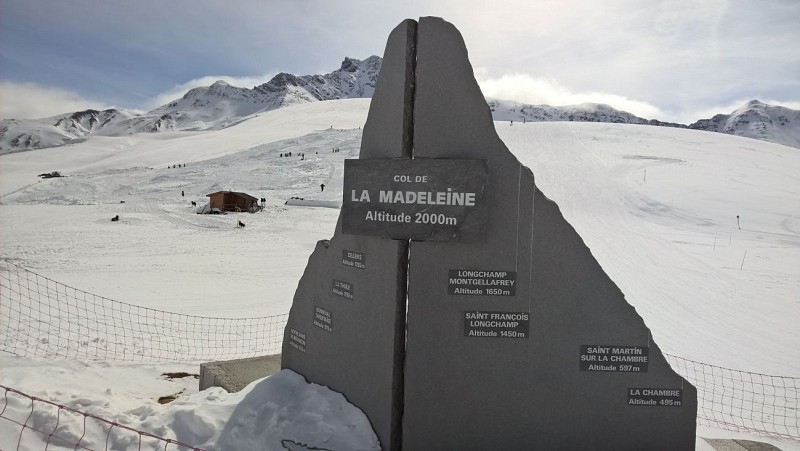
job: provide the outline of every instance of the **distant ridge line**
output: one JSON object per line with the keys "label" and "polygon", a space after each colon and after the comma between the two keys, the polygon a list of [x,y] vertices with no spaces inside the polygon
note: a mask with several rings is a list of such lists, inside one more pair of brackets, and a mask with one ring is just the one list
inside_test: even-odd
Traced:
{"label": "distant ridge line", "polygon": [[[137,133],[158,133],[166,131],[196,131],[217,130],[235,126],[246,118],[258,113],[304,103],[351,98],[372,98],[383,59],[374,55],[362,60],[346,57],[338,69],[323,75],[295,75],[283,72],[276,75],[268,82],[249,88],[237,87],[220,80],[208,86],[192,88],[181,97],[143,114],[119,109],[94,110],[90,109],[39,119],[0,119],[0,155],[77,143],[94,135],[119,137]],[[700,119],[688,125],[640,117],[604,104],[589,103],[563,106],[538,105],[487,98],[495,121],[539,122],[560,121],[616,123],[661,126],[718,132],[757,139],[800,148],[800,111],[752,100],[729,114],[719,114],[707,119]]]}

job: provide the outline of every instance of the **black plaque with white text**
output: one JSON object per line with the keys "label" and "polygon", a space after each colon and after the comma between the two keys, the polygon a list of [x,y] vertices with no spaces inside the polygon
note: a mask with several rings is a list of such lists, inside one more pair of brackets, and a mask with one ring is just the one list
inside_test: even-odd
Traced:
{"label": "black plaque with white text", "polygon": [[466,270],[458,269],[451,269],[448,273],[448,294],[453,295],[472,295],[495,296],[515,296],[516,292],[516,272],[512,271]]}
{"label": "black plaque with white text", "polygon": [[636,373],[641,372],[645,373],[648,372],[649,357],[649,347],[635,346],[588,345],[580,345],[580,371],[617,372],[632,372]]}
{"label": "black plaque with white text", "polygon": [[293,328],[290,328],[289,345],[293,348],[301,352],[306,353],[306,334],[297,330]]}
{"label": "black plaque with white text", "polygon": [[366,254],[363,252],[358,252],[350,250],[344,249],[342,251],[342,264],[349,267],[364,270],[366,269]]}
{"label": "black plaque with white text", "polygon": [[683,402],[681,389],[662,388],[629,388],[627,404],[630,406],[644,406],[667,407],[681,407]]}
{"label": "black plaque with white text", "polygon": [[332,284],[332,293],[336,295],[350,300],[354,299],[354,289],[352,283],[340,280],[333,279]]}
{"label": "black plaque with white text", "polygon": [[318,306],[314,306],[314,315],[313,324],[318,327],[328,332],[333,332],[333,327],[332,316],[331,312],[325,309]]}
{"label": "black plaque with white text", "polygon": [[345,163],[342,214],[342,228],[344,233],[360,235],[373,235],[397,239],[408,239],[422,241],[471,241],[481,239],[485,231],[486,215],[484,190],[487,176],[486,160],[470,159],[390,159],[360,160],[347,159]]}
{"label": "black plaque with white text", "polygon": [[502,338],[526,338],[530,335],[529,328],[530,313],[526,312],[507,312],[485,311],[464,311],[464,337],[471,337]]}

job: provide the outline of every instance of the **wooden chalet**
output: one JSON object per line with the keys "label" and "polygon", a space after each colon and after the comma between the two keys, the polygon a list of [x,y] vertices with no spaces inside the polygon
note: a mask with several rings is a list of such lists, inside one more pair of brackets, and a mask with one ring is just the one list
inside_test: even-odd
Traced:
{"label": "wooden chalet", "polygon": [[206,195],[210,198],[210,209],[218,209],[224,212],[247,212],[258,208],[258,199],[245,193],[228,191],[220,191]]}

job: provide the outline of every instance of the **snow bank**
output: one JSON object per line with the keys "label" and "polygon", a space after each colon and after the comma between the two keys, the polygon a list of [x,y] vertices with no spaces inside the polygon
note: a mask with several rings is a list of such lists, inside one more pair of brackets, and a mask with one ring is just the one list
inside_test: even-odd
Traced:
{"label": "snow bank", "polygon": [[340,209],[341,205],[341,201],[318,200],[314,199],[296,198],[291,198],[286,201],[285,205],[292,206],[319,207]]}
{"label": "snow bank", "polygon": [[[94,398],[91,394],[66,396],[58,390],[48,397],[65,397],[61,404],[126,426],[207,450],[253,450],[282,451],[292,449],[379,450],[380,446],[367,417],[340,394],[320,385],[307,383],[303,377],[289,370],[284,370],[272,376],[255,381],[237,393],[228,393],[223,389],[214,387],[201,392],[183,396],[169,404],[161,405],[152,400],[126,405],[112,389],[106,389],[105,396],[113,403]],[[52,444],[72,447],[80,441],[81,446],[102,450],[107,442],[112,449],[129,449],[139,447],[139,435],[122,428],[112,428],[110,435],[105,424],[89,418],[84,435],[82,416],[38,402],[30,419],[30,401],[26,398],[10,393],[3,417],[24,423],[27,419],[29,427],[46,432],[57,430]],[[16,449],[21,427],[6,420],[0,419],[0,449]],[[47,436],[25,430],[21,450],[43,450]],[[147,439],[142,441],[143,449],[163,449],[163,442]],[[121,379],[135,385],[136,381],[120,372]]]}
{"label": "snow bank", "polygon": [[[283,451],[290,449],[380,450],[379,442],[366,416],[359,409],[348,403],[344,396],[320,385],[307,383],[303,377],[289,370],[284,370],[275,375],[252,383],[239,393],[230,394],[214,389],[197,394],[198,402],[190,399],[186,405],[176,405],[173,418],[174,430],[184,429],[180,422],[189,419],[202,427],[204,416],[208,422],[216,419],[219,436],[210,440],[206,446],[210,449],[229,450],[268,450]],[[226,415],[217,415],[214,407],[215,401],[210,398],[220,398],[219,407],[226,409]]]}

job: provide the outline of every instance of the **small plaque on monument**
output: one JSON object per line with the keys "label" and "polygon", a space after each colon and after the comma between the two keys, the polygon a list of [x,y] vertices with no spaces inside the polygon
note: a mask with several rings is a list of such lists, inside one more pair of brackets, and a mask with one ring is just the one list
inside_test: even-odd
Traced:
{"label": "small plaque on monument", "polygon": [[450,269],[448,276],[448,294],[455,295],[474,295],[497,296],[515,296],[516,292],[516,272],[512,271],[463,270],[457,269]]}
{"label": "small plaque on monument", "polygon": [[512,338],[527,338],[529,335],[529,322],[530,314],[527,312],[506,312],[484,311],[464,311],[464,337]]}
{"label": "small plaque on monument", "polygon": [[345,161],[342,215],[342,230],[347,234],[380,236],[396,239],[407,239],[425,241],[467,241],[480,239],[484,233],[486,219],[484,195],[487,173],[485,160],[469,159],[392,159],[355,160],[349,159]]}
{"label": "small plaque on monument", "polygon": [[649,354],[649,347],[633,346],[580,345],[580,371],[615,372],[648,372]]}
{"label": "small plaque on monument", "polygon": [[358,252],[344,249],[342,251],[342,264],[346,266],[363,270],[366,269],[366,254],[362,252]]}
{"label": "small plaque on monument", "polygon": [[318,306],[314,306],[314,315],[313,324],[318,327],[328,332],[333,332],[332,316],[330,311],[327,310]]}
{"label": "small plaque on monument", "polygon": [[333,279],[332,284],[332,293],[338,296],[343,297],[350,300],[354,299],[353,288],[353,284],[349,282]]}
{"label": "small plaque on monument", "polygon": [[682,389],[652,388],[628,388],[628,399],[627,404],[633,406],[650,406],[673,407],[682,407]]}
{"label": "small plaque on monument", "polygon": [[303,333],[293,328],[290,329],[289,343],[291,347],[301,352],[305,353],[306,351],[305,347],[306,343],[306,335]]}

